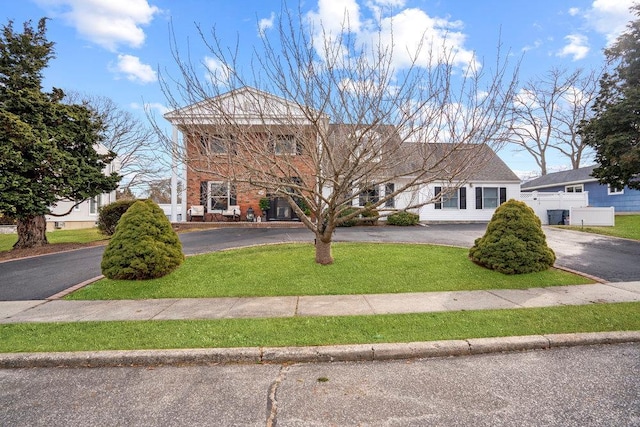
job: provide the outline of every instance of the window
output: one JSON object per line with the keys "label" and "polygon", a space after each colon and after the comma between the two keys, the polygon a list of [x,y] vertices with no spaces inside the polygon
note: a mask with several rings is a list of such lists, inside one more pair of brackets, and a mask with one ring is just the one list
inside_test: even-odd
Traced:
{"label": "window", "polygon": [[565,192],[570,193],[582,193],[583,191],[583,184],[579,184],[575,185],[571,185],[565,186]]}
{"label": "window", "polygon": [[237,199],[235,185],[227,182],[209,182],[209,201],[207,207],[209,211],[223,210],[227,210],[229,206],[237,204]]}
{"label": "window", "polygon": [[610,195],[620,195],[624,194],[624,188],[619,188],[615,186],[608,185],[607,194]]}
{"label": "window", "polygon": [[[439,201],[435,203],[435,209],[466,209],[466,187],[461,187],[457,189],[449,189],[446,194],[444,194],[440,197]],[[442,187],[436,186],[435,189],[435,197],[443,193]]]}
{"label": "window", "polygon": [[506,187],[476,187],[476,209],[492,209],[497,208],[501,204],[506,202]]}
{"label": "window", "polygon": [[296,142],[294,135],[276,135],[274,143],[274,151],[276,155],[295,155],[298,150]]}
{"label": "window", "polygon": [[362,190],[359,196],[359,206],[364,206],[368,204],[368,203],[372,204],[376,204],[379,200],[379,192],[377,186],[373,186]]}
{"label": "window", "polygon": [[483,208],[497,208],[499,204],[498,192],[498,188],[493,187],[483,188]]}
{"label": "window", "polygon": [[[394,183],[388,183],[386,184],[385,185],[385,197],[389,196],[390,194],[394,193],[395,189],[395,187]],[[385,207],[390,208],[395,208],[395,199],[396,198],[392,197],[385,201]]]}
{"label": "window", "polygon": [[221,135],[200,135],[200,142],[202,153],[207,155],[216,154],[225,154],[228,152],[228,148],[233,142],[233,135]]}
{"label": "window", "polygon": [[89,200],[89,213],[92,215],[96,215],[101,204],[101,198],[100,196],[96,196],[90,199]]}

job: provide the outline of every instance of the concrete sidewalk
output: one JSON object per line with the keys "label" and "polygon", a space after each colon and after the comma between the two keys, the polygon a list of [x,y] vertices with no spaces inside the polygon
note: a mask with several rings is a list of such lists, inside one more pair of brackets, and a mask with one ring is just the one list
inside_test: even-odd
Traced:
{"label": "concrete sidewalk", "polygon": [[276,317],[365,315],[499,309],[510,309],[570,305],[582,305],[599,303],[640,302],[640,282],[618,282],[614,283],[551,287],[542,288],[445,292],[358,295],[300,296],[244,298],[157,299],[149,300],[68,301],[64,300],[0,301],[0,323],[104,321],[135,320],[217,319],[226,318],[263,318]]}

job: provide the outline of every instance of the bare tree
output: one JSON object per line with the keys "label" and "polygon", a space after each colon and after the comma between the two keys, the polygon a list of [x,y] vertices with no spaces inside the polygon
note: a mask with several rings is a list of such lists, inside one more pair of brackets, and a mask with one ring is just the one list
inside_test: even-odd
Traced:
{"label": "bare tree", "polygon": [[[386,43],[381,32],[373,43],[361,44],[349,27],[347,15],[339,33],[307,26],[301,13],[296,16],[283,11],[273,37],[263,32],[261,49],[254,49],[251,69],[244,74],[237,60],[237,49],[225,48],[214,29],[208,37],[198,29],[212,56],[206,63],[193,64],[173,42],[173,54],[180,71],[179,78],[162,77],[163,90],[173,111],[164,116],[184,133],[184,145],[170,148],[188,166],[188,174],[198,174],[232,182],[238,188],[264,189],[260,194],[271,194],[286,198],[290,207],[315,235],[316,263],[332,264],[331,242],[335,228],[344,222],[377,209],[383,210],[393,200],[402,200],[402,210],[416,209],[429,203],[440,202],[467,181],[472,171],[482,167],[492,148],[497,149],[505,142],[509,104],[514,95],[516,66],[512,69],[499,55],[492,66],[470,60],[466,68],[459,69],[454,52],[445,46],[430,45],[426,39],[414,52],[407,53],[407,47]],[[403,69],[394,67],[395,59],[405,54]],[[428,190],[427,184],[439,182],[440,194]]]}
{"label": "bare tree", "polygon": [[[148,198],[159,204],[167,204],[171,202],[171,185],[170,178],[165,178],[163,179],[159,179],[148,183],[148,190],[146,196]],[[182,192],[182,183],[180,180],[177,184],[178,196],[178,203],[182,202],[180,196]]]}
{"label": "bare tree", "polygon": [[120,184],[120,194],[128,194],[134,189],[142,190],[151,182],[158,179],[158,175],[167,168],[157,152],[161,146],[154,128],[118,106],[112,99],[102,96],[81,94],[77,92],[71,92],[65,95],[65,102],[84,104],[97,113],[105,124],[101,142],[108,149],[117,153],[120,166],[119,174],[124,177]]}
{"label": "bare tree", "polygon": [[514,98],[513,106],[514,124],[511,142],[531,155],[540,169],[542,175],[546,175],[548,171],[547,157],[550,149],[558,151],[569,159],[573,169],[579,168],[588,148],[577,132],[579,123],[588,118],[591,112],[591,106],[597,94],[599,74],[594,71],[585,71],[581,69],[570,72],[553,67],[546,75],[529,80],[520,90]]}

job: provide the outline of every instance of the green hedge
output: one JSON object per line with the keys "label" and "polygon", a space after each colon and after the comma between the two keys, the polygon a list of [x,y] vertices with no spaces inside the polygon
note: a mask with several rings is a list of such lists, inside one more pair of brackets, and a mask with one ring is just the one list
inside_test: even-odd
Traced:
{"label": "green hedge", "polygon": [[419,216],[420,215],[404,211],[400,211],[388,216],[387,219],[387,224],[391,225],[402,226],[410,226],[415,225],[419,223]]}
{"label": "green hedge", "polygon": [[121,217],[136,201],[135,199],[129,199],[125,200],[120,200],[109,204],[99,208],[99,216],[97,226],[100,232],[108,236],[112,236],[115,232],[116,227]]}

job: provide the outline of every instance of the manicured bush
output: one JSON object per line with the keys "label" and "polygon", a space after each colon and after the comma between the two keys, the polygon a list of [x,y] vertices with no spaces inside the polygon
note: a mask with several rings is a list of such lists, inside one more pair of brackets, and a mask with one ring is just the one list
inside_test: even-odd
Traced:
{"label": "manicured bush", "polygon": [[[353,218],[338,223],[337,226],[340,227],[351,227],[357,225],[358,221],[358,217],[354,216]],[[358,209],[349,207],[345,209],[339,214],[339,218],[342,218],[347,216],[355,212]]]}
{"label": "manicured bush", "polygon": [[110,241],[104,253],[101,264],[102,272],[106,277],[113,279],[140,280],[155,278],[164,276],[177,268],[184,260],[180,240],[162,210],[152,200],[136,201],[122,216]]}
{"label": "manicured bush", "polygon": [[369,204],[367,204],[361,214],[358,223],[365,225],[376,225],[379,218],[379,213],[377,209]]}
{"label": "manicured bush", "polygon": [[415,225],[419,223],[419,215],[405,211],[401,211],[390,215],[387,218],[387,224],[391,225],[404,226],[410,226]]}
{"label": "manicured bush", "polygon": [[97,225],[100,232],[108,236],[112,236],[115,232],[116,226],[122,216],[137,200],[128,199],[126,200],[120,200],[109,204],[99,208],[99,215]]}
{"label": "manicured bush", "polygon": [[488,226],[484,236],[476,240],[469,253],[470,257],[475,263],[506,274],[522,274],[547,270],[555,263],[555,254],[547,245],[545,236],[542,230],[540,221],[532,209],[523,202],[517,201],[512,199],[501,205],[495,212]]}

